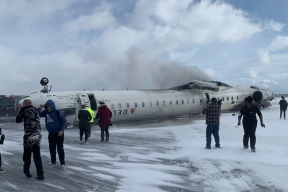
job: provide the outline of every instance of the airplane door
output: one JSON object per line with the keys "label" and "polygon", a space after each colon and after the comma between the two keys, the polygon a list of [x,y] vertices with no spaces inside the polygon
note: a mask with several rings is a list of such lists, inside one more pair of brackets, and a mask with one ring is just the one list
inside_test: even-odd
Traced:
{"label": "airplane door", "polygon": [[96,99],[94,94],[86,94],[88,95],[91,107],[90,107],[93,111],[97,111],[97,104]]}
{"label": "airplane door", "polygon": [[80,104],[83,105],[87,105],[88,103],[88,107],[91,108],[90,99],[89,101],[89,96],[88,95],[84,93],[82,94],[83,93],[78,93],[79,98],[80,100]]}
{"label": "airplane door", "polygon": [[208,93],[205,93],[206,97],[206,103],[208,104],[210,100],[210,97]]}
{"label": "airplane door", "polygon": [[204,99],[202,94],[200,93],[198,93],[200,101],[200,105],[203,105],[203,99]]}

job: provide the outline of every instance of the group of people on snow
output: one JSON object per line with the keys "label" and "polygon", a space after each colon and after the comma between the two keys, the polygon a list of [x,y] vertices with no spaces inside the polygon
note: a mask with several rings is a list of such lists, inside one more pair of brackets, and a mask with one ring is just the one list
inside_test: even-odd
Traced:
{"label": "group of people on snow", "polygon": [[[52,167],[57,165],[56,160],[56,148],[58,153],[61,169],[66,169],[65,162],[65,154],[63,146],[64,140],[64,131],[67,127],[66,117],[61,112],[57,110],[55,104],[52,100],[48,100],[44,105],[40,105],[38,109],[33,106],[31,100],[25,99],[23,103],[23,106],[16,118],[16,123],[20,123],[24,121],[24,131],[23,144],[24,148],[23,159],[24,163],[23,167],[23,171],[27,178],[31,178],[32,176],[30,172],[31,158],[32,152],[37,173],[36,179],[40,180],[44,180],[44,174],[40,150],[40,145],[42,136],[41,133],[40,117],[45,117],[45,122],[48,135],[49,147],[51,162],[48,166]],[[91,126],[95,119],[98,123],[98,124],[101,129],[101,142],[109,142],[109,127],[112,126],[111,120],[112,114],[111,110],[106,105],[104,102],[100,101],[96,116],[93,110],[87,105],[82,105],[78,114],[80,134],[80,144],[83,144],[83,134],[86,144],[91,134]],[[238,126],[240,126],[242,117],[243,117],[242,123],[244,131],[243,142],[243,146],[245,149],[249,148],[249,138],[250,140],[250,147],[253,152],[255,152],[257,122],[256,114],[259,118],[261,127],[265,128],[263,121],[262,113],[256,105],[253,105],[253,98],[249,96],[244,99],[244,105],[241,109],[238,116]],[[220,148],[220,140],[219,133],[220,117],[222,100],[217,101],[217,98],[212,98],[210,102],[208,102],[206,107],[203,108],[202,113],[206,115],[206,149],[211,149],[211,135],[213,134],[216,148]],[[280,107],[280,120],[282,117],[282,112],[286,120],[287,101],[283,95],[279,103]],[[0,144],[3,144],[5,136],[0,127]],[[1,168],[1,152],[0,154],[0,173],[4,173],[6,171]],[[104,135],[106,136],[104,141]]]}
{"label": "group of people on snow", "polygon": [[[109,140],[109,127],[112,126],[111,120],[112,114],[111,110],[108,108],[104,102],[100,101],[99,104],[98,110],[96,116],[94,116],[94,111],[87,105],[82,105],[80,110],[78,114],[79,123],[80,135],[80,144],[83,144],[83,138],[83,134],[85,134],[85,142],[84,144],[86,144],[91,134],[91,125],[94,121],[94,119],[98,121],[98,124],[101,129],[101,142],[108,142]],[[104,131],[106,137],[104,141]]]}
{"label": "group of people on snow", "polygon": [[[52,167],[57,166],[56,159],[56,148],[57,150],[61,169],[66,169],[65,163],[64,140],[64,131],[67,127],[66,117],[60,111],[56,109],[55,103],[51,100],[48,100],[44,105],[40,105],[38,109],[33,106],[31,100],[25,99],[23,102],[23,106],[16,117],[16,123],[20,123],[24,121],[24,128],[23,145],[24,149],[23,158],[24,165],[23,166],[23,173],[29,178],[33,177],[30,172],[31,156],[33,154],[34,163],[36,168],[37,175],[36,180],[44,180],[44,174],[41,155],[40,149],[40,145],[42,137],[41,130],[40,117],[45,117],[45,122],[48,133],[48,139],[51,163],[47,166]],[[104,102],[99,102],[100,106],[95,117],[94,116],[94,111],[86,106],[82,106],[78,116],[79,120],[80,138],[80,143],[81,145],[84,132],[85,134],[85,143],[90,136],[91,132],[91,125],[96,118],[101,129],[101,142],[104,142],[104,131],[106,134],[106,141],[109,141],[109,126],[112,126],[111,121],[112,113],[107,107]],[[1,152],[0,154],[0,173],[4,173],[6,171],[1,168]],[[4,136],[1,129],[0,127],[0,136]]]}
{"label": "group of people on snow", "polygon": [[[256,142],[256,135],[257,121],[256,114],[257,114],[260,120],[261,127],[265,128],[263,121],[262,113],[261,112],[257,106],[252,104],[253,100],[251,96],[247,96],[244,101],[244,105],[241,109],[238,118],[238,126],[241,126],[241,120],[243,115],[243,122],[242,120],[244,132],[243,141],[243,146],[245,149],[249,148],[249,147],[248,143],[250,138],[250,146],[252,151],[255,152],[256,150],[255,146]],[[206,125],[207,123],[206,132],[206,149],[211,149],[211,135],[213,134],[215,142],[215,146],[216,148],[220,148],[219,126],[220,124],[220,116],[221,108],[219,104],[220,103],[216,98],[212,98],[210,103],[207,106],[203,108],[202,113],[207,115],[206,116]]]}
{"label": "group of people on snow", "polygon": [[[249,96],[244,99],[244,105],[241,109],[238,116],[238,126],[240,126],[242,117],[243,117],[242,122],[244,131],[243,142],[243,147],[248,150],[249,146],[249,138],[250,140],[250,147],[253,152],[256,152],[255,143],[256,145],[256,136],[257,120],[256,115],[258,115],[260,122],[261,127],[265,128],[265,124],[263,122],[263,117],[261,112],[257,106],[252,104],[254,99],[250,96]],[[221,108],[222,100],[217,101],[217,98],[212,98],[210,104],[209,102],[207,106],[203,108],[202,113],[206,115],[206,125],[207,123],[206,132],[206,149],[211,149],[211,135],[213,134],[215,142],[215,147],[220,148],[219,128]],[[283,96],[279,103],[280,107],[280,120],[283,114],[285,120],[286,118],[287,102]]]}

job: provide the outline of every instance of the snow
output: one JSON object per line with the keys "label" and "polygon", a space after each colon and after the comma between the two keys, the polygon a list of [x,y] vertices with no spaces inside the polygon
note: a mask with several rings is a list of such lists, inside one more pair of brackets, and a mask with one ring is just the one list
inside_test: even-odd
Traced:
{"label": "snow", "polygon": [[[256,133],[256,154],[249,149],[243,149],[242,143],[243,133],[242,126],[237,127],[237,116],[233,116],[229,113],[221,114],[219,134],[220,138],[221,149],[214,148],[210,150],[204,149],[206,141],[205,135],[206,127],[204,120],[186,119],[164,122],[127,127],[123,126],[113,126],[110,131],[110,143],[99,143],[100,137],[99,128],[93,128],[92,135],[93,139],[86,145],[79,145],[78,137],[79,133],[78,128],[70,129],[65,132],[65,149],[67,168],[64,172],[57,169],[43,168],[47,173],[41,189],[33,186],[38,182],[34,181],[29,183],[21,174],[22,158],[22,143],[23,131],[20,124],[0,124],[6,137],[4,145],[0,146],[3,162],[3,167],[8,171],[0,177],[0,188],[7,191],[26,188],[33,188],[29,191],[48,191],[52,190],[63,191],[107,191],[130,192],[187,191],[229,191],[288,191],[288,120],[279,119],[279,99],[272,101],[272,107],[262,110],[264,121],[266,128],[262,128],[258,125]],[[49,163],[49,152],[47,144],[47,132],[43,130],[42,152],[43,165]],[[31,170],[36,171],[32,162]],[[17,175],[18,180],[14,179]],[[212,138],[212,147],[214,143]]]}

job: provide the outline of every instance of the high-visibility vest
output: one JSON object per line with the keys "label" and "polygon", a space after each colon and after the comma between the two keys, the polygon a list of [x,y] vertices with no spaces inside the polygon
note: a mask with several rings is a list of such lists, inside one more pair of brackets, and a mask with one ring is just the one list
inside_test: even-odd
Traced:
{"label": "high-visibility vest", "polygon": [[87,107],[87,109],[92,117],[92,119],[88,122],[92,122],[90,123],[94,122],[95,114],[93,110],[91,108]]}

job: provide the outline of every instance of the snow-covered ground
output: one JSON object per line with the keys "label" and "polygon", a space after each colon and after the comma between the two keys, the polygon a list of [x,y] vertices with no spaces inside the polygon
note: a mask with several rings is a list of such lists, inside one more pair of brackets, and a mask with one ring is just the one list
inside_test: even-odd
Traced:
{"label": "snow-covered ground", "polygon": [[47,142],[47,132],[43,130],[42,155],[45,174],[45,181],[38,181],[34,179],[36,175],[34,163],[31,167],[32,178],[28,179],[22,173],[22,141],[23,133],[21,124],[8,123],[0,124],[6,137],[5,144],[0,146],[4,168],[8,171],[0,176],[0,191],[88,191],[155,192],[162,191],[183,192],[193,191],[206,192],[241,192],[288,191],[288,120],[279,120],[279,99],[272,101],[273,106],[262,111],[266,128],[257,127],[256,153],[242,147],[243,130],[241,126],[236,128],[237,116],[233,116],[229,113],[221,114],[220,137],[221,149],[213,148],[209,150],[205,149],[205,121],[185,118],[144,124],[132,126],[119,125],[113,126],[110,131],[111,137],[111,142],[102,144],[99,143],[100,137],[99,128],[93,127],[92,137],[88,145],[79,145],[78,128],[70,129],[65,132],[65,147],[67,170],[63,171],[56,167],[48,169],[49,153]]}

